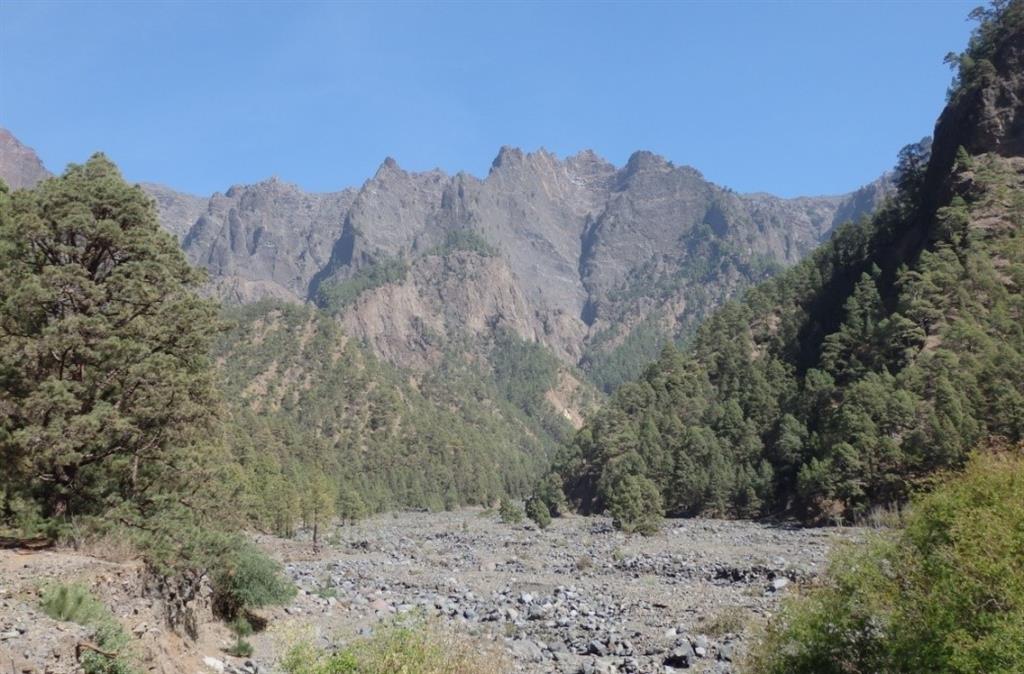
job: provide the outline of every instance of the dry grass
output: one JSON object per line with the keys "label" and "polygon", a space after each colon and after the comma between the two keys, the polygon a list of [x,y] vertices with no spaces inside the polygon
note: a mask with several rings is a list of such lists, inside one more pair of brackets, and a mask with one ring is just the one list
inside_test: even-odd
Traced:
{"label": "dry grass", "polygon": [[702,631],[709,637],[720,638],[730,634],[739,634],[745,631],[750,622],[749,617],[744,609],[736,606],[728,606],[720,609],[705,619],[701,624]]}
{"label": "dry grass", "polygon": [[893,504],[885,506],[874,506],[857,524],[860,526],[866,526],[875,529],[894,529],[898,528],[902,525],[904,518],[904,514],[899,504]]}
{"label": "dry grass", "polygon": [[493,644],[450,631],[436,624],[414,618],[402,620],[381,629],[371,637],[351,643],[340,651],[330,654],[315,648],[307,640],[291,646],[281,664],[282,669],[289,674],[419,674],[509,674],[512,669],[506,655]]}
{"label": "dry grass", "polygon": [[123,563],[140,558],[139,552],[126,536],[116,534],[112,532],[97,533],[86,528],[73,524],[63,538],[62,542],[70,546],[78,553],[115,563]]}

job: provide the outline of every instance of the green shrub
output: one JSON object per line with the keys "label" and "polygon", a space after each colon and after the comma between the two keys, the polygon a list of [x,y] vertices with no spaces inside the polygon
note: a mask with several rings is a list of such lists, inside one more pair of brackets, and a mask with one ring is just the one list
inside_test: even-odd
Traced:
{"label": "green shrub", "polygon": [[464,251],[473,252],[485,257],[493,257],[499,254],[497,249],[493,246],[480,234],[472,230],[454,230],[446,233],[444,242],[427,252],[426,255],[447,255],[456,251]]}
{"label": "green shrub", "polygon": [[526,516],[537,524],[540,529],[545,529],[551,524],[551,515],[547,505],[543,501],[536,497],[532,497],[527,501],[525,511]]}
{"label": "green shrub", "polygon": [[292,646],[281,662],[281,667],[286,674],[495,674],[511,671],[502,656],[482,650],[477,644],[414,619],[397,622],[384,627],[371,637],[353,643],[338,652],[330,653],[320,650],[305,642]]}
{"label": "green shrub", "polygon": [[236,637],[236,641],[228,651],[230,655],[240,658],[249,658],[253,653],[253,646],[247,641],[240,637]]}
{"label": "green shrub", "polygon": [[104,651],[115,654],[111,656],[85,649],[80,660],[84,674],[133,674],[137,671],[132,667],[132,659],[128,650],[130,639],[109,609],[92,595],[86,587],[80,584],[55,584],[44,588],[40,604],[44,613],[55,620],[73,622],[94,630],[92,637],[98,647]]}
{"label": "green shrub", "polygon": [[701,631],[709,636],[720,639],[730,634],[739,634],[745,630],[749,622],[747,614],[743,608],[736,606],[727,606],[717,610],[708,617],[701,625]]}
{"label": "green shrub", "polygon": [[524,514],[521,508],[506,497],[503,497],[500,502],[499,511],[499,517],[502,522],[508,524],[516,524],[521,522],[524,518]]}
{"label": "green shrub", "polygon": [[771,625],[764,643],[755,652],[753,671],[761,674],[875,672],[1007,673],[1024,670],[1024,457],[984,453],[973,458],[964,472],[915,502],[906,517],[905,529],[895,534],[881,534],[861,548],[843,547],[831,564],[826,585],[787,605],[780,620]]}
{"label": "green shrub", "polygon": [[44,613],[53,619],[77,623],[81,625],[95,625],[112,618],[107,607],[97,600],[84,585],[78,584],[63,585],[63,583],[46,587],[43,592],[41,602],[41,607]]}
{"label": "green shrub", "polygon": [[218,566],[212,573],[215,609],[220,616],[230,619],[236,618],[243,609],[284,603],[290,600],[296,593],[294,585],[282,576],[280,565],[249,543],[240,543],[238,547],[220,560]]}

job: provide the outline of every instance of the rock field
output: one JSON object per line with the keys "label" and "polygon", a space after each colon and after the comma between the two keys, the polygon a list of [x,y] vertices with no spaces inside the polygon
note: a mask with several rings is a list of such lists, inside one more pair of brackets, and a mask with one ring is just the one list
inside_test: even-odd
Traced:
{"label": "rock field", "polygon": [[[500,524],[493,513],[468,510],[455,513],[406,513],[380,516],[337,531],[316,555],[308,542],[259,541],[280,556],[301,591],[292,605],[275,611],[275,622],[293,622],[313,626],[322,645],[330,646],[371,632],[381,622],[406,614],[436,619],[506,648],[517,670],[527,672],[669,672],[679,669],[715,672],[736,672],[752,634],[776,611],[782,597],[824,570],[832,542],[860,537],[858,529],[803,529],[754,523],[699,519],[667,521],[662,533],[652,538],[630,537],[613,530],[607,518],[557,518],[549,529],[540,532],[530,524]],[[271,630],[252,639],[260,668],[271,667],[278,641]]]}
{"label": "rock field", "polygon": [[393,620],[426,620],[479,641],[482,647],[504,652],[514,671],[529,672],[740,672],[750,641],[786,596],[824,570],[833,543],[862,537],[861,529],[804,529],[755,523],[701,519],[668,520],[659,536],[629,537],[613,529],[608,518],[571,516],[554,520],[550,528],[540,532],[530,523],[502,524],[493,512],[470,509],[452,513],[403,513],[383,515],[331,530],[318,550],[308,539],[284,540],[260,535],[256,542],[283,563],[300,590],[291,605],[261,611],[269,628],[249,638],[256,651],[249,660],[227,655],[233,637],[221,622],[205,622],[198,642],[184,638],[162,625],[160,601],[147,598],[138,561],[111,562],[68,550],[28,554],[0,550],[0,672],[67,674],[80,671],[74,657],[75,644],[88,639],[87,629],[47,618],[38,608],[39,588],[49,582],[85,582],[134,636],[142,672],[272,674],[288,641],[300,633],[329,648],[372,633]]}

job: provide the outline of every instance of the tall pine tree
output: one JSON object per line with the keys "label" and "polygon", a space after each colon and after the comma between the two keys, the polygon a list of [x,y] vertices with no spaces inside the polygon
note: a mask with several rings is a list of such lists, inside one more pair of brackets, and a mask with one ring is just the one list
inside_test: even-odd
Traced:
{"label": "tall pine tree", "polygon": [[142,514],[173,489],[175,501],[187,503],[199,485],[191,477],[203,454],[216,404],[207,356],[216,325],[215,306],[194,293],[203,277],[189,266],[173,238],[159,228],[153,204],[140,188],[127,185],[112,162],[97,154],[83,165],[71,165],[63,175],[0,199],[0,443],[2,509],[9,518],[19,508],[56,521],[74,515],[97,514],[122,505]]}

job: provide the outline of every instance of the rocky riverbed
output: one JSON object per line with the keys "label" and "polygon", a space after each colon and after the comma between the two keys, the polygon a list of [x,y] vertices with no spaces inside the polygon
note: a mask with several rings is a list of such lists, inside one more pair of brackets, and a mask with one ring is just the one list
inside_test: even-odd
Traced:
{"label": "rocky riverbed", "polygon": [[[765,524],[698,519],[668,521],[656,537],[629,537],[613,529],[608,518],[557,518],[549,529],[540,532],[532,524],[504,525],[490,512],[468,510],[455,513],[406,513],[382,516],[333,530],[317,552],[308,541],[258,540],[283,561],[300,590],[292,605],[274,610],[273,623],[305,629],[324,647],[368,635],[384,622],[406,615],[440,622],[504,649],[518,672],[606,672],[737,671],[755,631],[777,610],[783,597],[824,570],[832,543],[861,536],[858,529],[805,529]],[[252,638],[260,671],[270,671],[281,647],[280,629],[273,629]]]}

